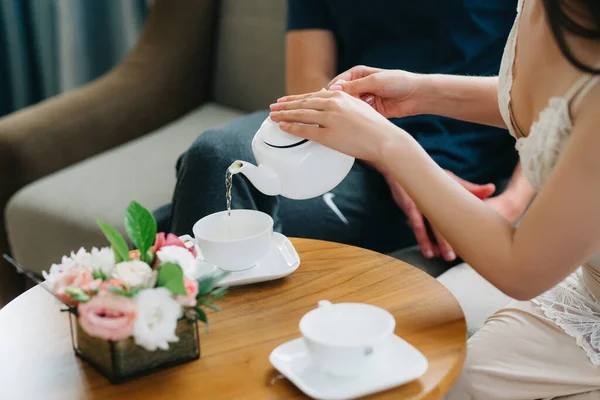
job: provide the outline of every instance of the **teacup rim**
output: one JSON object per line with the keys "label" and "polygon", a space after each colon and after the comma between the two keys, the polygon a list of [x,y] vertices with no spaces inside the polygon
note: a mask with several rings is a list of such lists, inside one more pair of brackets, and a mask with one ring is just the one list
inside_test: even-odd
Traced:
{"label": "teacup rim", "polygon": [[207,242],[218,243],[230,243],[246,241],[252,239],[262,236],[269,232],[273,232],[274,222],[272,217],[268,214],[264,212],[258,210],[246,209],[237,209],[235,210],[231,210],[231,214],[240,213],[248,213],[259,214],[263,215],[267,217],[269,221],[269,226],[265,229],[257,233],[243,238],[233,239],[216,239],[208,238],[196,235],[196,228],[201,222],[210,218],[214,218],[221,214],[225,214],[228,212],[226,210],[209,214],[200,219],[193,224],[192,231],[195,242],[199,239],[203,240]]}
{"label": "teacup rim", "polygon": [[364,343],[343,344],[319,339],[303,328],[307,316],[322,309],[321,307],[313,309],[303,315],[299,323],[299,329],[303,337],[313,342],[327,347],[342,348],[350,348],[367,345],[372,345],[382,341],[394,334],[396,326],[396,321],[393,315],[388,311],[381,307],[366,303],[354,302],[343,302],[339,303],[333,303],[329,306],[334,307],[337,305],[353,305],[366,306],[376,310],[387,317],[388,323],[384,330],[376,337],[369,341]]}

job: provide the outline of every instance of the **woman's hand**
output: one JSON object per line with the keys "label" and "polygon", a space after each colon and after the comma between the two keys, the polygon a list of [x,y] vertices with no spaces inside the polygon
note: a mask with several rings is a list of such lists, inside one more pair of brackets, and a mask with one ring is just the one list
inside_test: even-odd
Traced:
{"label": "woman's hand", "polygon": [[341,90],[368,103],[386,118],[396,118],[410,116],[419,114],[419,104],[420,86],[424,76],[400,70],[386,70],[363,66],[357,66],[339,75],[330,82],[329,89],[333,91]]}
{"label": "woman's hand", "polygon": [[279,123],[281,129],[291,134],[317,142],[341,152],[371,162],[380,161],[382,147],[393,138],[406,133],[395,126],[365,102],[341,91],[324,91],[294,96],[287,96],[278,100],[277,104],[272,104],[270,116],[272,120]]}

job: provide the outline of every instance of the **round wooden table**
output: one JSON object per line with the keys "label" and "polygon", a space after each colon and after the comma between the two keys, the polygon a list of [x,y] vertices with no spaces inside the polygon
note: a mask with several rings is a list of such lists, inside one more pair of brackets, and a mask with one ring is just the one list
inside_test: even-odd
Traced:
{"label": "round wooden table", "polygon": [[289,277],[276,281],[232,289],[230,294],[220,302],[223,312],[210,314],[211,332],[207,335],[201,330],[201,356],[199,360],[119,385],[113,385],[74,355],[69,332],[68,316],[60,311],[60,304],[40,287],[33,288],[16,299],[0,311],[0,398],[9,400],[50,399],[154,399],[285,399],[306,397],[286,379],[276,379],[279,374],[268,362],[269,353],[280,344],[300,336],[297,324],[303,314],[316,307],[318,300],[329,300],[333,302],[364,302],[385,308],[395,316],[397,323],[396,333],[421,351],[429,361],[428,372],[417,381],[371,397],[385,399],[439,399],[451,386],[460,372],[466,351],[466,326],[463,314],[456,300],[445,287],[420,270],[390,257],[362,249],[328,242],[295,239],[293,243],[301,256],[301,267]]}

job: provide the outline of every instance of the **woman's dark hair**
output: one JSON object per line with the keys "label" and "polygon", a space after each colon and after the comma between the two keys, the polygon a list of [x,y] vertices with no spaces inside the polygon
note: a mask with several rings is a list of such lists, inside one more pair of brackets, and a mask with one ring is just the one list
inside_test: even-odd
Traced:
{"label": "woman's dark hair", "polygon": [[585,72],[595,74],[600,74],[600,69],[595,66],[587,65],[581,61],[574,55],[567,42],[565,34],[569,33],[579,37],[592,40],[596,40],[600,39],[600,0],[543,0],[544,5],[549,25],[561,51],[570,63],[579,69]]}

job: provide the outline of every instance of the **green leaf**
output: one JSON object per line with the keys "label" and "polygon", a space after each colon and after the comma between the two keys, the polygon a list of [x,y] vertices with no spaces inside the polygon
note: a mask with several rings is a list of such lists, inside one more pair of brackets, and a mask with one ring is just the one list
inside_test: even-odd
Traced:
{"label": "green leaf", "polygon": [[157,232],[157,224],[155,219],[151,212],[149,211],[136,201],[132,201],[127,209],[125,217],[125,229],[134,246],[140,250],[142,260],[147,261],[147,255],[148,251],[155,241]]}
{"label": "green leaf", "polygon": [[65,288],[65,293],[66,293],[72,298],[76,301],[81,302],[86,302],[88,301],[92,298],[81,289],[77,288],[76,288],[69,287]]}
{"label": "green leaf", "polygon": [[218,306],[213,304],[207,300],[205,299],[200,299],[198,302],[202,305],[214,311],[219,312],[221,311],[221,308]]}
{"label": "green leaf", "polygon": [[108,286],[108,291],[112,293],[124,296],[126,296],[127,292],[121,288],[113,286]]}
{"label": "green leaf", "polygon": [[100,279],[104,281],[108,280],[107,279],[106,275],[103,270],[99,269],[98,270],[94,270],[92,275],[94,279]]}
{"label": "green leaf", "polygon": [[184,282],[184,275],[182,270],[177,264],[171,263],[164,263],[160,265],[158,270],[157,287],[164,287],[170,290],[173,294],[178,295],[184,295],[187,293],[185,289]]}
{"label": "green leaf", "polygon": [[214,299],[215,300],[219,300],[223,298],[228,292],[228,288],[229,289],[227,286],[223,286],[212,291],[211,294],[211,295]]}
{"label": "green leaf", "polygon": [[[124,261],[121,257],[117,252],[114,246],[111,246],[111,248],[115,256],[115,263],[117,264]],[[128,256],[129,258],[129,254],[128,252]]]}
{"label": "green leaf", "polygon": [[143,261],[147,263],[148,265],[152,266],[154,263],[155,259],[155,255],[153,252],[149,251],[147,251],[145,257],[144,256],[144,255],[141,256],[142,260]]}
{"label": "green leaf", "polygon": [[197,319],[201,321],[206,324],[207,322],[208,324],[208,319],[206,313],[199,307],[195,307],[194,312],[195,310]]}
{"label": "green leaf", "polygon": [[127,243],[121,234],[116,229],[98,219],[97,222],[107,239],[112,246],[113,251],[117,260],[117,262],[122,261],[129,261],[129,247]]}
{"label": "green leaf", "polygon": [[121,288],[112,286],[109,286],[107,290],[118,295],[124,296],[127,297],[133,297],[137,295],[140,291],[142,289],[136,289],[129,291],[127,291]]}
{"label": "green leaf", "polygon": [[216,282],[215,281],[213,277],[203,277],[202,279],[198,280],[198,293],[197,298],[201,298],[209,294],[213,289]]}
{"label": "green leaf", "polygon": [[211,293],[215,287],[217,283],[223,279],[223,278],[229,274],[226,272],[221,274],[215,275],[207,275],[198,280],[198,294],[197,298],[203,297]]}
{"label": "green leaf", "polygon": [[200,307],[196,307],[194,310],[196,313],[196,319],[202,321],[205,325],[205,333],[208,334],[209,332],[209,328],[208,319],[205,313]]}

